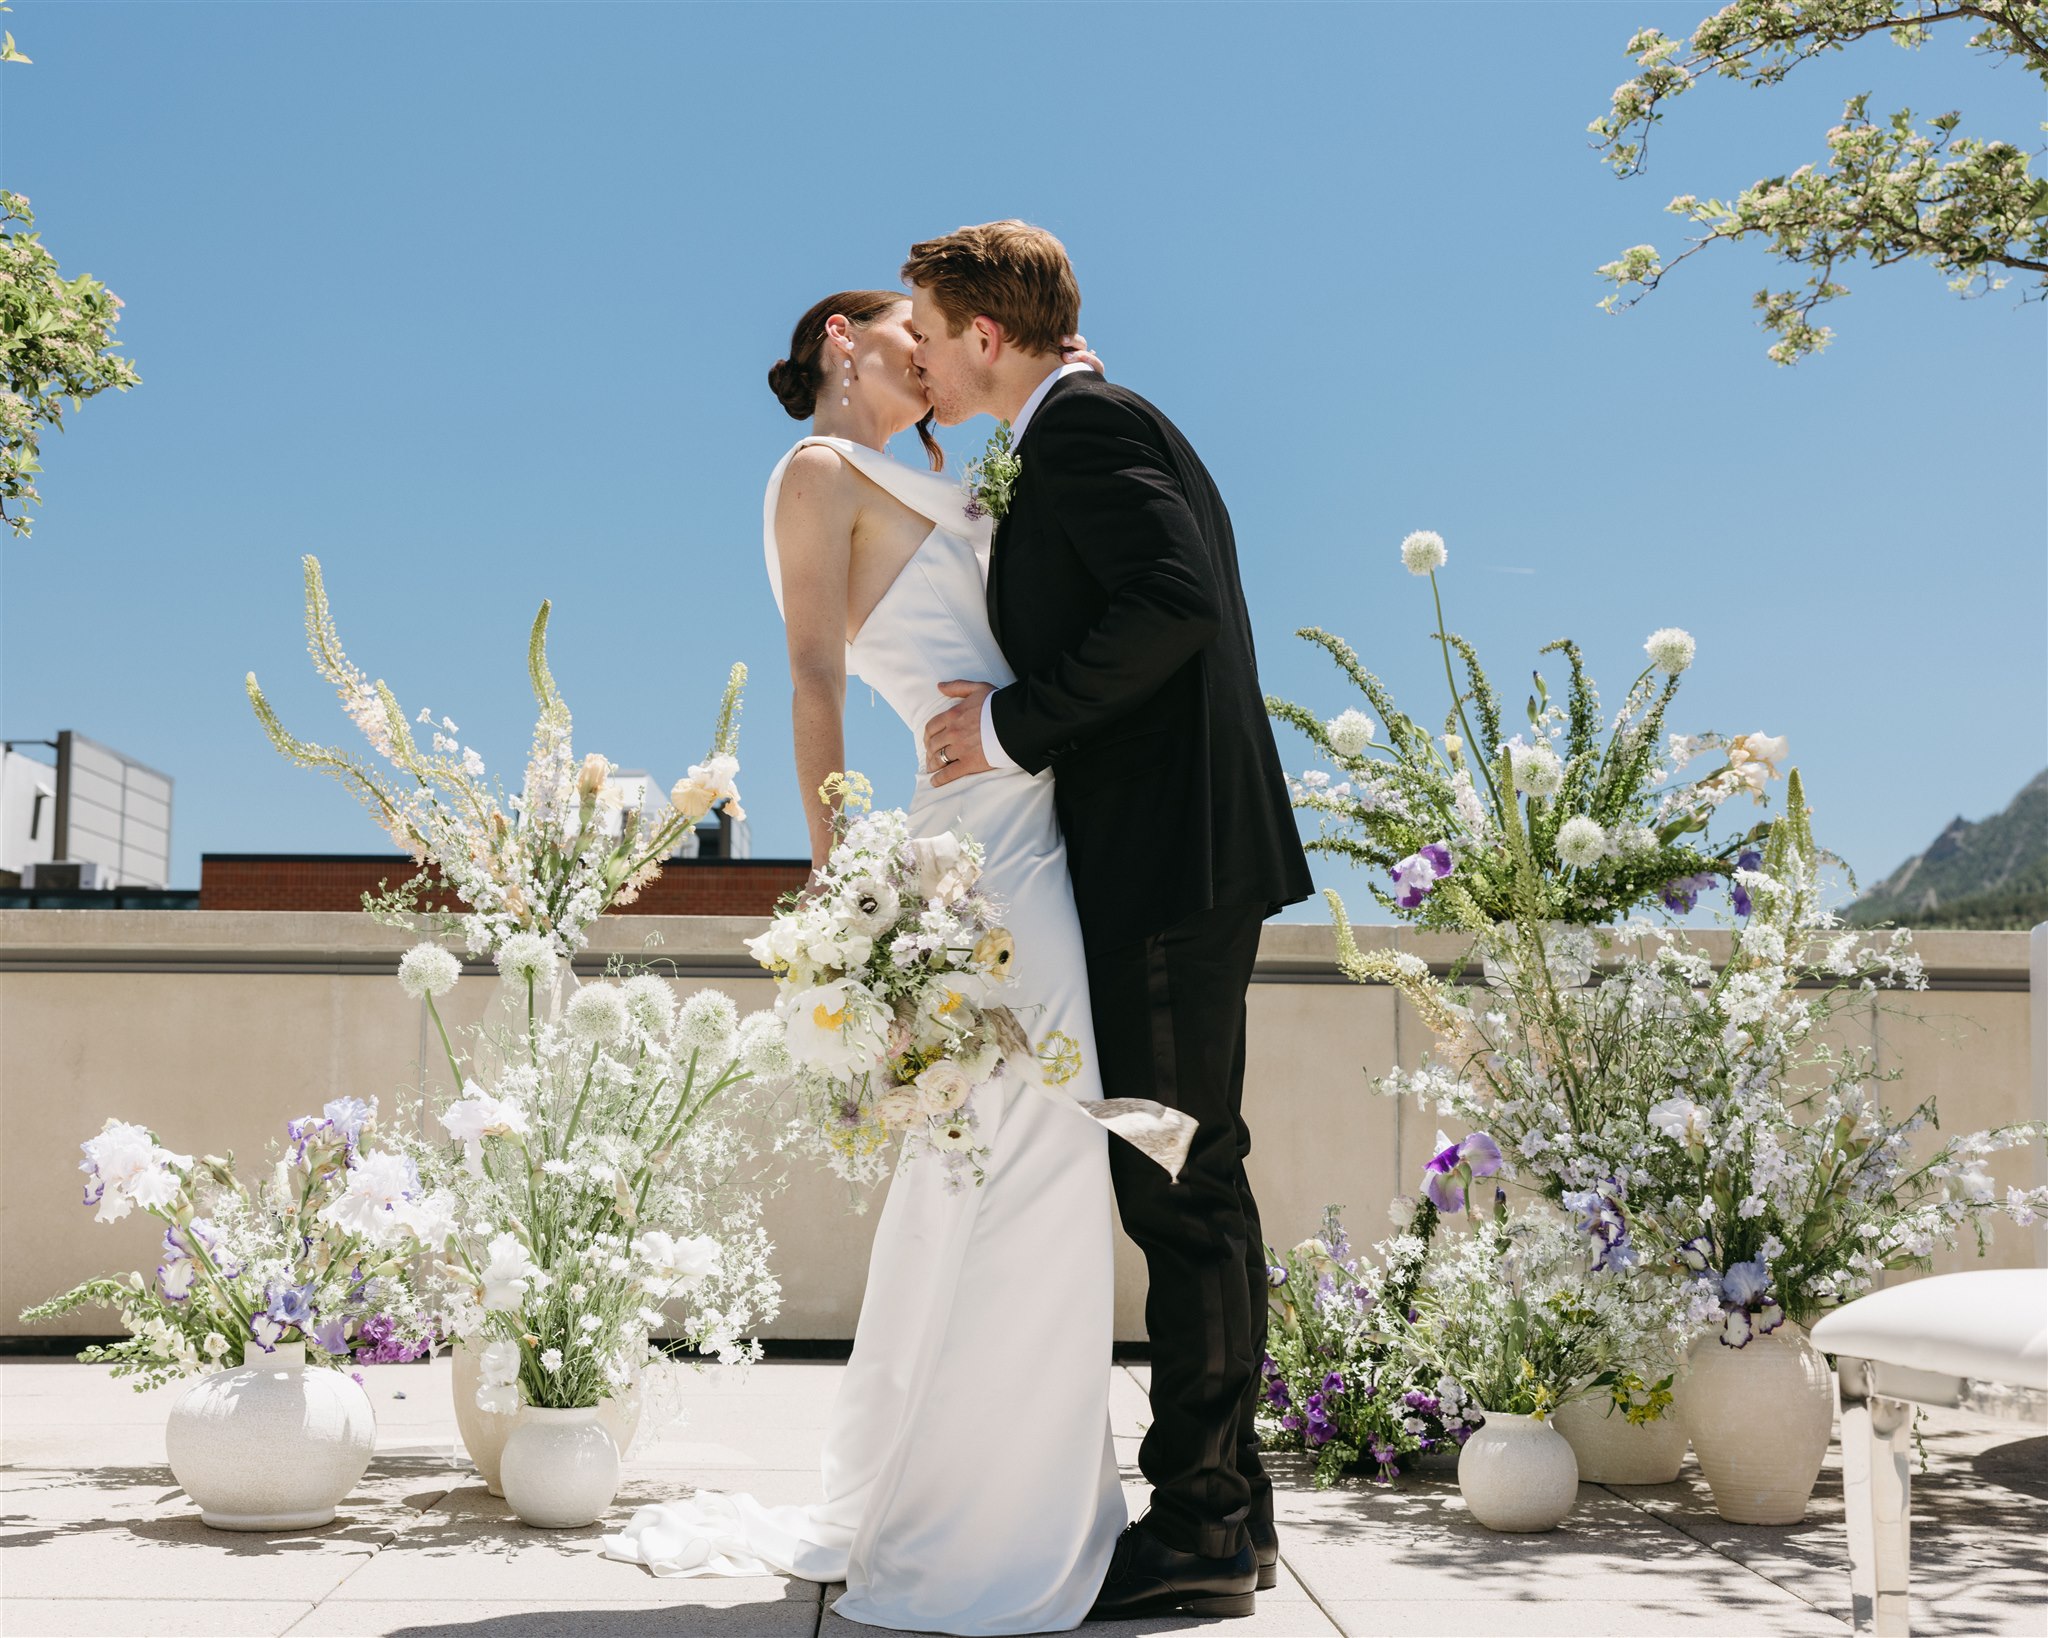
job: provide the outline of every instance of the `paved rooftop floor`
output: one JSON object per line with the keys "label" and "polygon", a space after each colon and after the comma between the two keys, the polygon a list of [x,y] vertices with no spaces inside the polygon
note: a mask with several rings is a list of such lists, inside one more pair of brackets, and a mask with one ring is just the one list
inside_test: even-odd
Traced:
{"label": "paved rooftop floor", "polygon": [[[851,1638],[872,1631],[834,1616],[834,1589],[784,1579],[663,1581],[597,1553],[598,1528],[557,1534],[523,1528],[469,1468],[454,1434],[447,1365],[372,1367],[365,1374],[381,1432],[368,1476],[329,1529],[276,1536],[234,1535],[205,1529],[164,1465],[163,1420],[177,1387],[138,1395],[97,1366],[23,1360],[0,1365],[0,1633],[40,1634],[399,1635],[550,1638],[560,1635]],[[1226,1638],[1431,1635],[1844,1634],[1850,1629],[1838,1467],[1832,1456],[1805,1526],[1761,1529],[1721,1523],[1692,1464],[1673,1486],[1623,1491],[1582,1485],[1577,1509],[1554,1534],[1497,1536],[1470,1521],[1450,1473],[1315,1492],[1297,1465],[1279,1461],[1283,1573],[1252,1619],[1204,1624],[1160,1620],[1085,1629],[1111,1636],[1205,1630]],[[1915,1633],[2043,1635],[2048,1625],[2048,1436],[1944,1413],[1926,1427],[1931,1469],[1914,1487]],[[687,1418],[634,1448],[615,1513],[699,1487],[749,1490],[774,1503],[815,1498],[817,1449],[841,1367],[795,1362],[690,1377]],[[1113,1414],[1134,1514],[1145,1500],[1133,1459],[1147,1413],[1142,1367],[1113,1373]]]}

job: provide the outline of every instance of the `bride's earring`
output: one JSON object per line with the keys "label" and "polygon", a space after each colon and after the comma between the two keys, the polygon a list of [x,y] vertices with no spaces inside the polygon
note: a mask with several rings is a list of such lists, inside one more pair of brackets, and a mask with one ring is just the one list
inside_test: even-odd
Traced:
{"label": "bride's earring", "polygon": [[[842,388],[843,394],[850,394],[852,360],[850,347],[842,363],[842,368],[846,373],[842,380]],[[850,405],[850,396],[842,396],[842,406]]]}

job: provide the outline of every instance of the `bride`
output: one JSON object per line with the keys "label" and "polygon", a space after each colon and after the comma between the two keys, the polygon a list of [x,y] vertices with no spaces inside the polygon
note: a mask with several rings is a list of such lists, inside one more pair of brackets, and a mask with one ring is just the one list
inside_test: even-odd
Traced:
{"label": "bride", "polygon": [[[870,1625],[959,1635],[1070,1630],[1087,1616],[1127,1517],[1109,1430],[1113,1201],[1104,1128],[1039,1091],[1004,1078],[980,1094],[992,1134],[984,1184],[949,1191],[943,1167],[911,1161],[894,1176],[879,1222],[854,1343],[824,1441],[822,1501],[799,1508],[710,1493],[640,1510],[605,1551],[667,1575],[784,1573],[845,1587],[837,1613]],[[991,527],[940,467],[902,293],[837,293],[808,310],[768,379],[787,412],[814,428],[773,469],[765,498],[768,575],[787,627],[797,767],[815,867],[831,847],[830,816],[817,793],[827,775],[842,768],[846,676],[859,675],[897,710],[919,755],[925,721],[950,704],[938,685],[948,679],[1012,680],[988,624],[983,590]],[[1049,772],[997,771],[935,789],[922,765],[908,810],[914,835],[958,829],[984,846],[983,888],[1006,907],[1019,969],[1005,998],[1041,1033],[1057,1028],[1080,1043],[1084,1068],[1062,1093],[1100,1100],[1086,971]],[[884,453],[889,438],[915,425],[934,471],[914,470]]]}

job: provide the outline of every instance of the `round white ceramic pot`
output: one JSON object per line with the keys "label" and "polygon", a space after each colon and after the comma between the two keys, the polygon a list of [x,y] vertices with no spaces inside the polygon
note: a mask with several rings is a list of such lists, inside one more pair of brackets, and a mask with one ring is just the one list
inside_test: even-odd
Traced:
{"label": "round white ceramic pot", "polygon": [[1694,1345],[1680,1413],[1722,1519],[1745,1524],[1787,1525],[1801,1522],[1830,1440],[1834,1408],[1833,1378],[1823,1357],[1810,1343],[1803,1328],[1789,1321],[1740,1348],[1725,1346],[1713,1332]]}
{"label": "round white ceramic pot", "polygon": [[506,1502],[524,1523],[538,1528],[565,1529],[591,1524],[611,1506],[620,1482],[620,1452],[611,1434],[599,1420],[596,1408],[553,1409],[525,1406],[503,1449],[500,1466]]}
{"label": "round white ceramic pot", "polygon": [[1503,1532],[1522,1533],[1552,1530],[1570,1512],[1577,1498],[1578,1472],[1572,1448],[1555,1428],[1533,1416],[1485,1412],[1485,1425],[1467,1438],[1459,1456],[1457,1471],[1460,1489],[1474,1518],[1488,1528]]}
{"label": "round white ceramic pot", "polygon": [[173,1405],[165,1430],[167,1456],[174,1478],[199,1508],[204,1524],[224,1530],[277,1531],[318,1527],[333,1522],[338,1504],[360,1481],[374,1450],[376,1427],[370,1400],[359,1385],[339,1370],[306,1366],[304,1343],[279,1343],[269,1354],[250,1344],[242,1366],[213,1373],[195,1381]]}
{"label": "round white ceramic pot", "polygon": [[[504,1445],[526,1407],[509,1414],[486,1411],[477,1404],[476,1394],[480,1381],[480,1349],[458,1338],[452,1350],[451,1389],[455,1416],[463,1444],[492,1496],[504,1496],[500,1467]],[[636,1438],[643,1409],[641,1381],[637,1372],[626,1390],[599,1403],[598,1420],[611,1434],[622,1459]]]}
{"label": "round white ceramic pot", "polygon": [[1647,1485],[1673,1482],[1682,1466],[1689,1439],[1674,1402],[1659,1419],[1640,1425],[1631,1424],[1621,1410],[1606,1411],[1611,1401],[1602,1393],[1589,1398],[1570,1401],[1554,1414],[1553,1425],[1572,1447],[1581,1482],[1610,1485]]}

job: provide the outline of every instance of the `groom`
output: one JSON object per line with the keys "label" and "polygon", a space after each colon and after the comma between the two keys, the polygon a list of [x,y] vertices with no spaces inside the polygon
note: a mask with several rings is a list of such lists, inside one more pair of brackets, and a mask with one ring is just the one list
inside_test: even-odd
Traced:
{"label": "groom", "polygon": [[1060,241],[1023,221],[972,226],[913,247],[902,273],[912,292],[916,364],[941,424],[989,413],[1008,423],[1017,465],[1007,493],[984,472],[983,501],[998,514],[987,589],[990,624],[1018,680],[1000,689],[966,678],[944,687],[959,702],[927,725],[926,760],[938,785],[1000,767],[1051,768],[1087,960],[1104,1094],[1157,1099],[1197,1118],[1193,1147],[1178,1184],[1137,1149],[1113,1141],[1110,1164],[1123,1226],[1148,1260],[1153,1418],[1138,1459],[1153,1488],[1152,1508],[1120,1541],[1092,1616],[1104,1619],[1173,1612],[1252,1614],[1254,1588],[1274,1586],[1279,1545],[1253,1423],[1266,1328],[1266,1267],[1261,1229],[1243,1165],[1251,1142],[1240,1112],[1245,1060],[1245,1000],[1264,919],[1313,890],[1260,690],[1230,520],[1208,472],[1177,428],[1145,399],[1060,356],[1063,339],[1078,330],[1080,291]]}

